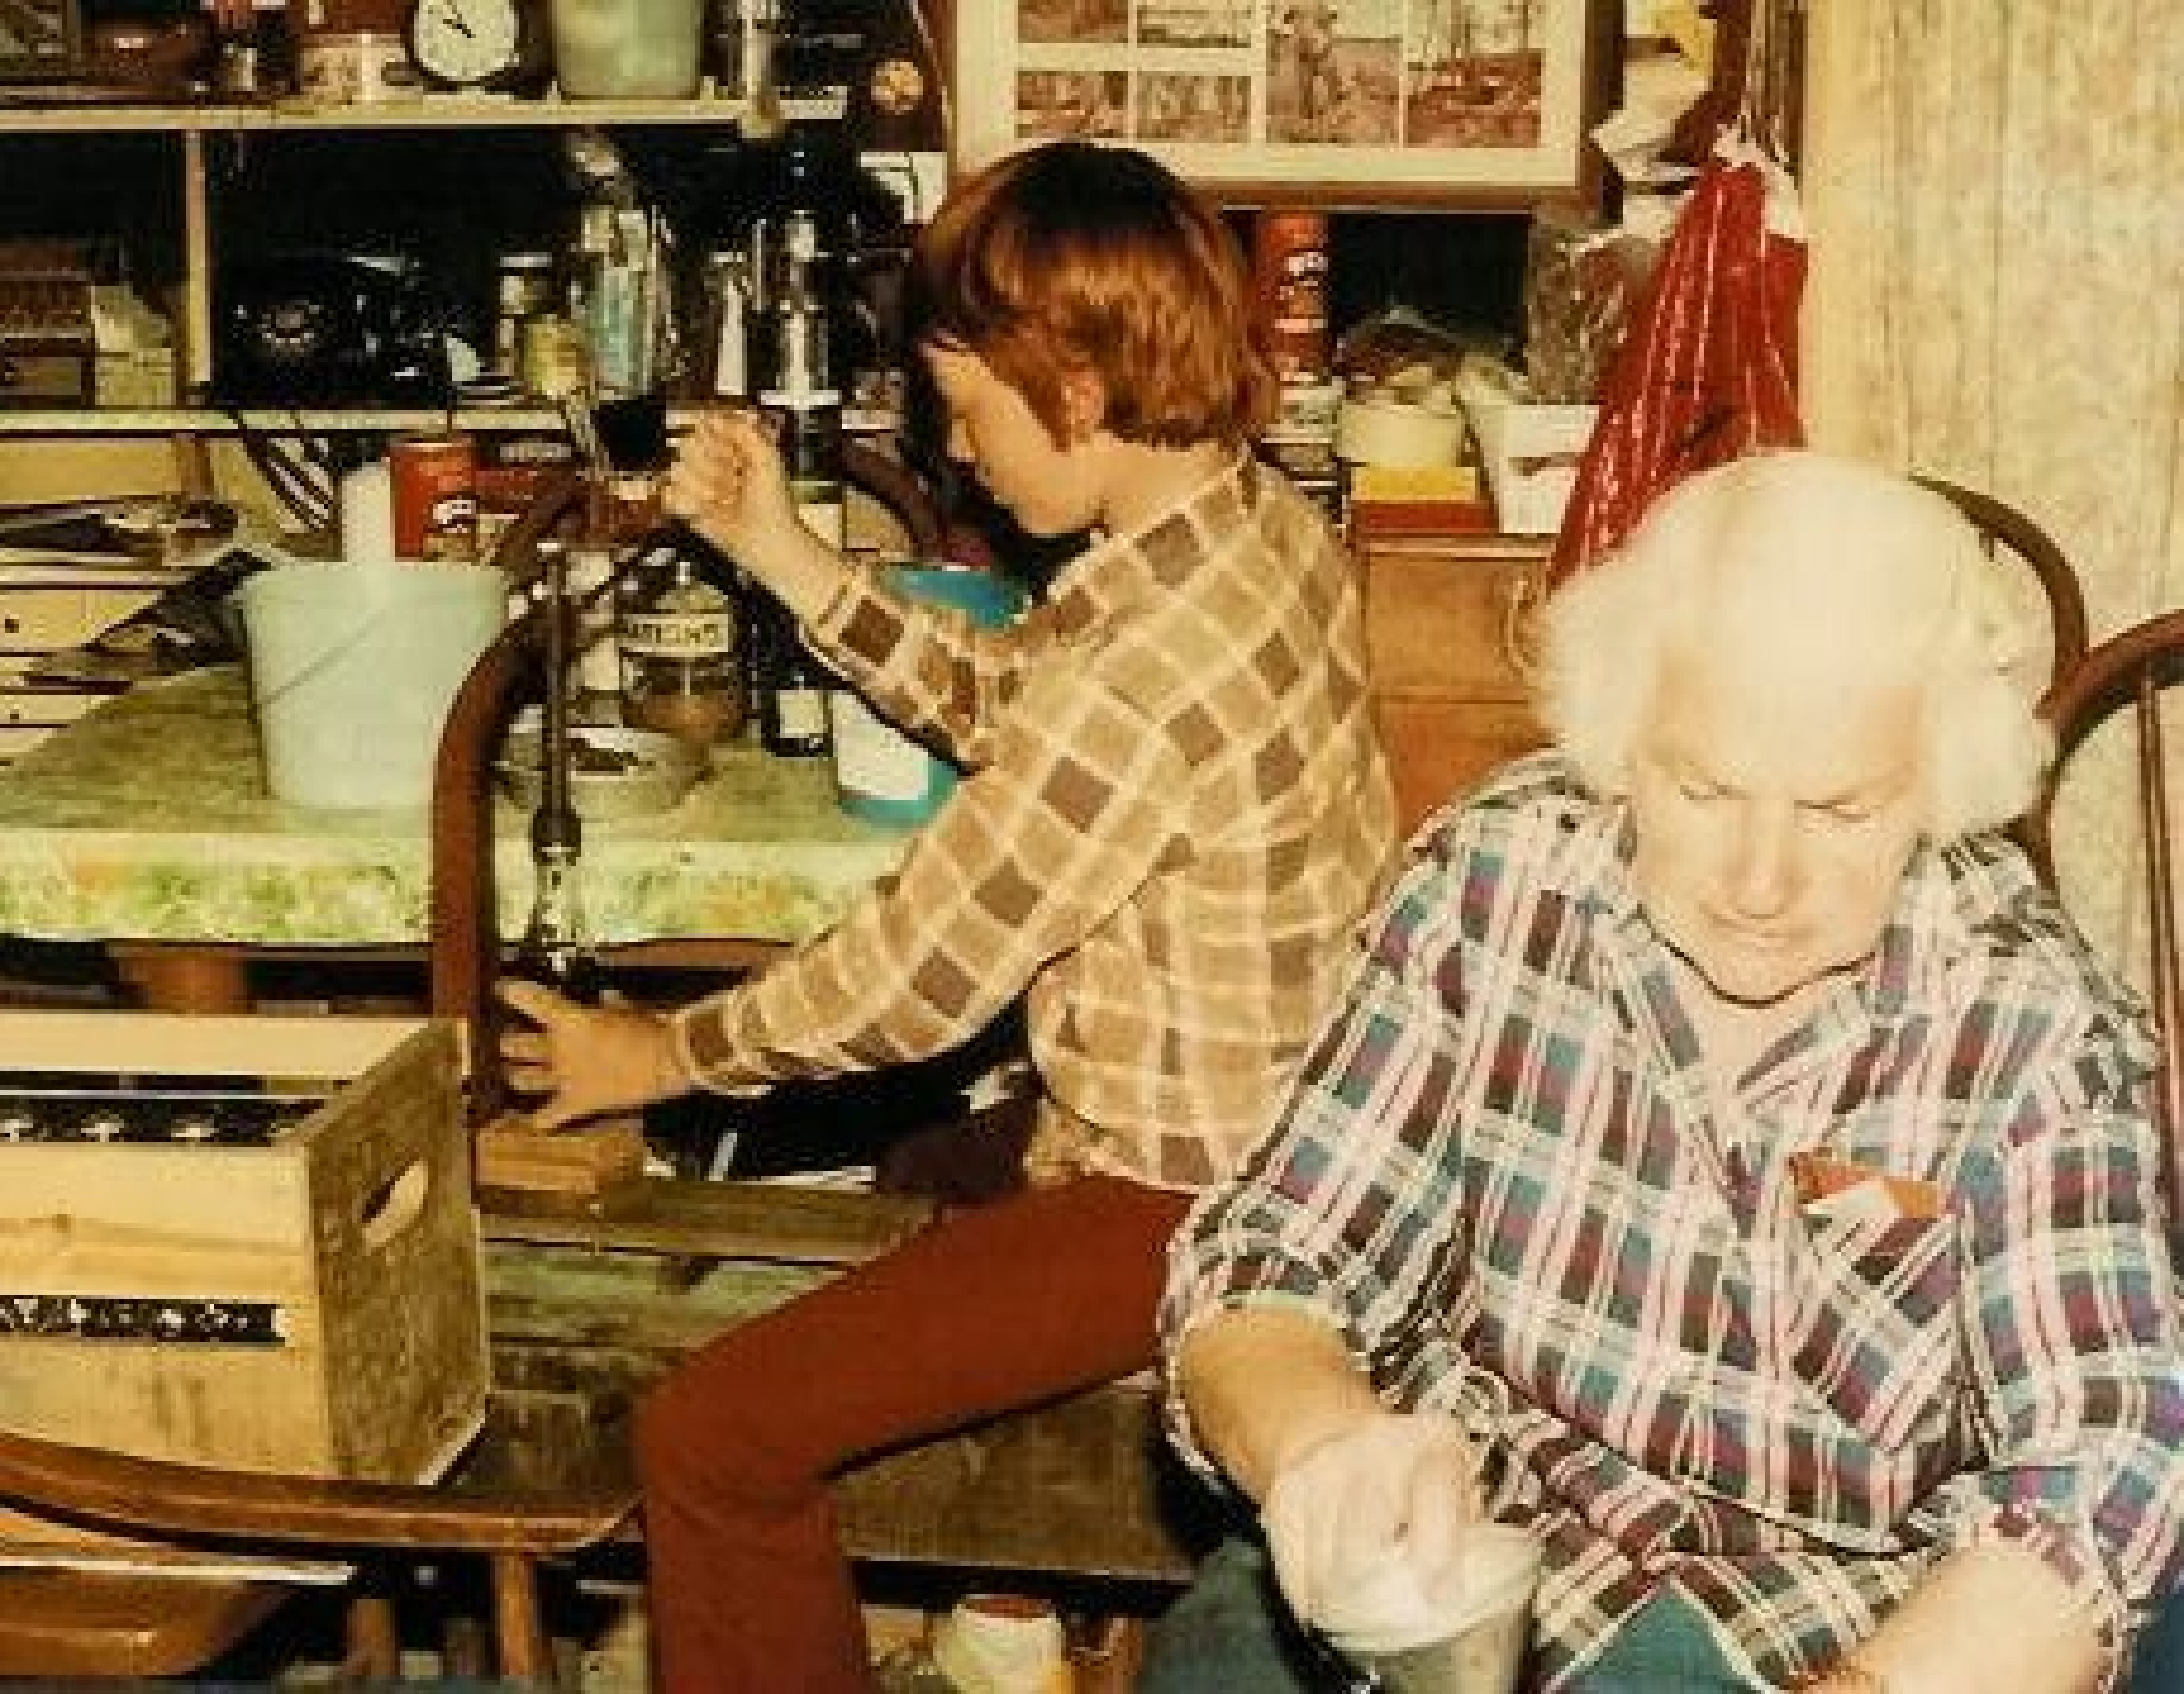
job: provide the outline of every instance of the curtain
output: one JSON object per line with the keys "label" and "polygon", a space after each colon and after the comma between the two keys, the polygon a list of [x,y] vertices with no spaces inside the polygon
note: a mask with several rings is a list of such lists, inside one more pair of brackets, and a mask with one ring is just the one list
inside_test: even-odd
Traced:
{"label": "curtain", "polygon": [[[1805,415],[1814,444],[1970,484],[2020,508],[2057,537],[2084,582],[2095,636],[2184,600],[2184,4],[2165,0],[1817,0],[1809,7],[1803,186],[1813,249],[1803,324]],[[2130,957],[2137,861],[2119,861],[2114,844],[2130,833],[2103,823],[2124,802],[2120,771],[2103,771],[2098,752],[2064,794],[2060,826],[2065,894],[2094,938]]]}

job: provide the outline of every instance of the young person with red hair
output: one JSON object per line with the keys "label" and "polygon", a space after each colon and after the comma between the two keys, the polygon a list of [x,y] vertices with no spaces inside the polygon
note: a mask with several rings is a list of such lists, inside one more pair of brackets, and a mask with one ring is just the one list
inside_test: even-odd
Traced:
{"label": "young person with red hair", "polygon": [[669,1015],[573,1006],[527,984],[503,990],[536,1025],[504,1043],[516,1083],[543,1095],[549,1126],[704,1087],[731,1092],[905,1063],[956,1047],[1021,998],[1041,1096],[1022,1192],[954,1212],[902,1247],[710,1343],[648,1399],[638,1428],[658,1679],[665,1687],[821,1693],[870,1686],[864,1631],[828,1500],[827,1480],[850,1460],[1150,1366],[1165,1243],[1195,1190],[1228,1173],[1269,1121],[1348,965],[1350,933],[1377,892],[1395,848],[1392,796],[1368,709],[1362,606],[1351,560],[1319,512],[1249,449],[1268,418],[1274,383],[1252,332],[1247,267],[1219,215],[1142,153],[1063,142],[1010,156],[961,185],[921,237],[913,265],[920,351],[947,415],[949,449],[1031,536],[1090,538],[1026,616],[999,632],[905,598],[801,527],[777,452],[758,419],[711,415],[695,428],[670,479],[668,502],[788,605],[821,655],[889,716],[950,748],[967,774],[885,883],[816,938],[754,979]]}

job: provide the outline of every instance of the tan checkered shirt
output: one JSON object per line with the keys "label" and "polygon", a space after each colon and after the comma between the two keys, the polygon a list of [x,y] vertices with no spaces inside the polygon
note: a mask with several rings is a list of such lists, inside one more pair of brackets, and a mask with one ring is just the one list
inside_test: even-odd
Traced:
{"label": "tan checkered shirt", "polygon": [[967,1039],[1026,994],[1029,1041],[1046,1095],[1032,1161],[1035,1179],[1095,1167],[1169,1186],[1197,1186],[1226,1173],[1268,1124],[1318,1017],[1345,976],[1355,924],[1377,893],[1396,848],[1392,795],[1367,703],[1362,605],[1352,563],[1319,514],[1279,474],[1246,458],[1141,532],[1104,540],[1069,565],[1040,606],[1005,632],[974,631],[961,615],[908,603],[855,574],[811,632],[815,644],[888,716],[931,732],[972,772],[910,845],[898,869],[824,933],[753,981],[686,1008],[674,1023],[692,1073],[720,1089],[864,1070],[934,1055]]}

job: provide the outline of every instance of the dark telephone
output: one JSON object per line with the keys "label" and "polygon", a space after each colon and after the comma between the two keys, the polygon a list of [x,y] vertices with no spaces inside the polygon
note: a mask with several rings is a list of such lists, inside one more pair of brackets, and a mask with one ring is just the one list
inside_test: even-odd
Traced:
{"label": "dark telephone", "polygon": [[220,402],[231,405],[448,404],[453,394],[446,343],[450,313],[410,267],[343,254],[301,253],[269,256],[237,265],[221,274],[215,286],[214,389]]}

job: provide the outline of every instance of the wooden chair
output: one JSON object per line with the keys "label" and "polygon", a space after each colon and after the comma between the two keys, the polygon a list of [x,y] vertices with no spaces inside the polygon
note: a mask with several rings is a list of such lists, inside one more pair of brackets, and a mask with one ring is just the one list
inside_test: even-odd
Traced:
{"label": "wooden chair", "polygon": [[276,1611],[292,1590],[280,1582],[186,1578],[114,1572],[29,1569],[0,1573],[0,1679],[131,1680],[181,1676],[204,1669],[241,1644]]}
{"label": "wooden chair", "polygon": [[2026,821],[2026,841],[2044,874],[2054,880],[2054,809],[2064,772],[2103,724],[2129,736],[2133,816],[2116,820],[2118,829],[2136,829],[2135,850],[2143,859],[2143,978],[2163,1049],[2156,1108],[2167,1151],[2164,1183],[2172,1217],[2184,1220],[2184,962],[2179,962],[2179,897],[2174,861],[2177,824],[2170,803],[2170,756],[2163,720],[2164,699],[2173,711],[2184,696],[2172,693],[2184,678],[2184,608],[2161,613],[2108,637],[2061,676],[2049,689],[2041,707],[2057,735],[2058,750],[2041,799]]}
{"label": "wooden chair", "polygon": [[[499,1674],[513,1680],[550,1680],[551,1655],[538,1602],[538,1563],[593,1546],[611,1535],[634,1507],[634,1492],[625,1468],[610,1461],[596,1430],[571,1428],[549,1452],[538,1432],[514,1429],[522,1410],[504,1404],[499,1418],[448,1484],[435,1486],[331,1481],[147,1459],[0,1431],[0,1496],[57,1520],[164,1542],[171,1551],[343,1557],[478,1556],[490,1565]],[[8,1614],[0,1627],[0,1674],[112,1678],[187,1674],[238,1644],[292,1590],[281,1582],[109,1575],[62,1571],[15,1574],[19,1587],[0,1588]],[[370,1612],[352,1622],[352,1671],[377,1680],[396,1674],[391,1626]]]}
{"label": "wooden chair", "polygon": [[2081,586],[2060,546],[2028,516],[1992,496],[1937,477],[1920,476],[1914,480],[1951,501],[1977,532],[1991,557],[2015,560],[2033,577],[2047,604],[2051,632],[2049,684],[2064,675],[2084,656],[2088,646],[2088,619]]}

